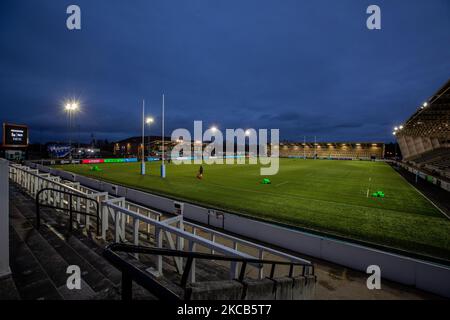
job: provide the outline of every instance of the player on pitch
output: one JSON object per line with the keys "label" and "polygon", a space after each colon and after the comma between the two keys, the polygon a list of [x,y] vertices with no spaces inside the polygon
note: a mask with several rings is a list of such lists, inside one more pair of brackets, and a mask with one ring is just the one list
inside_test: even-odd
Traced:
{"label": "player on pitch", "polygon": [[203,166],[201,165],[198,172],[197,177],[198,179],[202,179],[203,177]]}

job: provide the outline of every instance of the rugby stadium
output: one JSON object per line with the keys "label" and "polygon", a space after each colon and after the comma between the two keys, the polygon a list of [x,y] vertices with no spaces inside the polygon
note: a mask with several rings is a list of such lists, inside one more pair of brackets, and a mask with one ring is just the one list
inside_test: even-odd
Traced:
{"label": "rugby stadium", "polygon": [[[95,301],[94,309],[127,313],[135,307],[142,307],[146,316],[156,310],[179,319],[218,317],[222,306],[233,315],[275,318],[273,308],[283,311],[282,300],[304,318],[305,308],[316,313],[317,307],[302,300],[448,300],[450,296],[450,93],[448,43],[432,40],[445,38],[450,22],[447,3],[401,5],[385,1],[377,5],[329,2],[330,13],[320,3],[245,0],[241,2],[175,1],[136,1],[131,4],[82,0],[72,5],[45,0],[0,3],[2,40],[0,84],[2,136],[0,151],[0,303],[24,310],[11,300],[33,302],[30,309],[50,306],[39,301]],[[68,304],[67,310],[85,311],[84,307]],[[418,31],[416,21],[427,21]]]}

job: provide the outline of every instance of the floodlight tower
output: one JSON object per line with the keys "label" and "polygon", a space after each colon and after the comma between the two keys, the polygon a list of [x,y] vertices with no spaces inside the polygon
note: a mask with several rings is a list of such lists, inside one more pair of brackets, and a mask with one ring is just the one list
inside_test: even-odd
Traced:
{"label": "floodlight tower", "polygon": [[[145,123],[150,126],[154,121],[154,118],[152,117],[148,117],[145,119]],[[149,133],[148,146],[149,144],[149,148],[150,150],[151,141],[151,137]],[[144,150],[144,154],[145,156],[145,152]]]}
{"label": "floodlight tower", "polygon": [[304,152],[304,160],[306,160],[306,136],[304,136],[303,150]]}
{"label": "floodlight tower", "polygon": [[314,147],[315,145],[314,150],[314,154],[315,152],[314,156],[314,160],[318,159],[317,158],[317,139],[315,135],[314,140]]}
{"label": "floodlight tower", "polygon": [[[211,132],[214,134],[218,131],[218,127],[214,125],[210,127]],[[215,147],[214,150],[215,154],[213,155],[217,156],[217,151]],[[214,136],[214,142],[215,144],[215,139],[216,139]],[[223,150],[222,151],[223,153]]]}
{"label": "floodlight tower", "polygon": [[76,101],[70,101],[72,102],[68,102],[65,106],[65,111],[67,112],[69,120],[69,158],[71,161],[72,157],[72,149],[71,151],[72,143],[72,119],[73,115],[79,108],[79,103]]}
{"label": "floodlight tower", "polygon": [[141,175],[145,175],[146,171],[145,164],[145,124],[145,100],[143,100],[142,107],[142,150],[141,169]]}
{"label": "floodlight tower", "polygon": [[161,178],[165,178],[166,177],[165,164],[164,160],[165,154],[164,135],[165,127],[165,97],[163,93],[162,98],[162,160],[160,174],[161,174]]}

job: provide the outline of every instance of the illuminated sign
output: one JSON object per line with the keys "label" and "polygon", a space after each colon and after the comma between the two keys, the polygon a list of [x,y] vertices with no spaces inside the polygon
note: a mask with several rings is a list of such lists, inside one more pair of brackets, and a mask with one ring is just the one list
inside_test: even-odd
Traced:
{"label": "illuminated sign", "polygon": [[4,123],[3,126],[3,147],[28,147],[28,127],[24,125],[18,125],[14,124]]}
{"label": "illuminated sign", "polygon": [[71,150],[71,149],[70,145],[65,145],[53,144],[47,146],[48,153],[53,157],[58,158],[63,158],[69,155]]}
{"label": "illuminated sign", "polygon": [[84,159],[83,161],[82,159],[82,164],[93,164],[104,163],[104,159]]}
{"label": "illuminated sign", "polygon": [[111,158],[107,159],[84,159],[80,162],[83,164],[89,164],[108,163],[121,163],[136,162],[139,160],[136,158]]}
{"label": "illuminated sign", "polygon": [[118,158],[119,159],[114,159],[115,158],[111,159],[104,159],[104,162],[107,163],[121,163],[125,162],[124,159]]}

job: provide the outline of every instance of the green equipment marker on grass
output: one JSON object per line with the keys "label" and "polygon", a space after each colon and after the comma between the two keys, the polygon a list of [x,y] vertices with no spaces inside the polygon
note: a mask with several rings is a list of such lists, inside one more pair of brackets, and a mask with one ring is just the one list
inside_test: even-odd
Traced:
{"label": "green equipment marker on grass", "polygon": [[270,179],[266,178],[265,177],[262,181],[262,184],[271,184],[271,183]]}
{"label": "green equipment marker on grass", "polygon": [[384,195],[383,191],[378,191],[374,193],[372,193],[372,197],[378,197],[383,198],[385,197],[385,193]]}
{"label": "green equipment marker on grass", "polygon": [[99,172],[103,170],[101,169],[96,165],[97,166],[93,166],[91,169],[91,171],[95,171]]}

